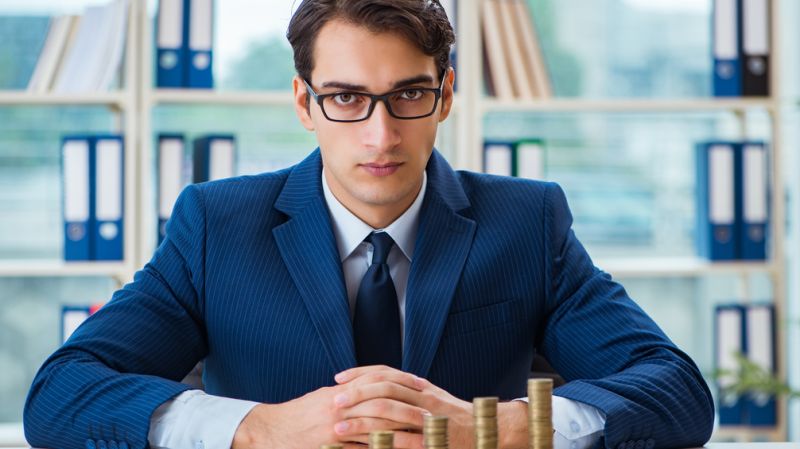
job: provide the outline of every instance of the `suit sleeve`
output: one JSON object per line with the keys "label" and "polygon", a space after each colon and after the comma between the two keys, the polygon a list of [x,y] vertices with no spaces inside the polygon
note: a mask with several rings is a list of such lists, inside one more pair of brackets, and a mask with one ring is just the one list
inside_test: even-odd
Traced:
{"label": "suit sleeve", "polygon": [[46,360],[35,377],[25,405],[23,420],[26,439],[32,446],[71,449],[85,448],[101,440],[113,447],[146,448],[151,414],[162,404],[190,387],[179,382],[207,352],[203,307],[205,216],[201,192],[198,187],[190,186],[179,197],[168,225],[167,237],[148,264],[136,274],[134,281],[115,293],[109,302],[80,326],[67,342]]}
{"label": "suit sleeve", "polygon": [[572,219],[563,191],[556,184],[549,184],[546,192],[544,221],[547,256],[547,300],[548,317],[540,345],[544,356],[568,382],[554,391],[555,395],[592,405],[606,414],[604,441],[607,448],[658,448],[702,446],[710,437],[713,425],[714,411],[711,394],[695,363],[672,343],[653,321],[631,299],[622,286],[612,280],[610,276],[596,268],[571,229]]}

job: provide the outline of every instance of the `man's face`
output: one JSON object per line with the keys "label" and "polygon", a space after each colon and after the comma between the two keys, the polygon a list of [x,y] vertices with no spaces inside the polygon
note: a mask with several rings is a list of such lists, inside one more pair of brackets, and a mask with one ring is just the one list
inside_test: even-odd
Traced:
{"label": "man's face", "polygon": [[[384,102],[378,102],[368,120],[352,123],[330,122],[312,97],[310,109],[306,109],[306,88],[301,79],[294,78],[296,112],[304,126],[316,132],[325,169],[326,180],[336,198],[357,216],[374,227],[383,227],[389,224],[409,207],[420,190],[424,171],[432,152],[438,123],[447,117],[452,101],[453,73],[448,73],[441,99],[433,115],[421,119],[403,120],[391,117]],[[375,34],[364,28],[333,19],[321,29],[316,40],[314,52],[314,68],[309,81],[318,95],[344,91],[382,94],[402,88],[438,88],[441,83],[433,57],[425,55],[415,45],[396,34],[388,33]],[[407,85],[402,82],[413,79],[418,80]]]}

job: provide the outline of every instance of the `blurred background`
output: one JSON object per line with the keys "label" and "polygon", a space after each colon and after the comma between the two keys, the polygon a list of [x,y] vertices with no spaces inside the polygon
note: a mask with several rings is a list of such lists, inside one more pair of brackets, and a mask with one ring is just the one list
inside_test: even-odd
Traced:
{"label": "blurred background", "polygon": [[[437,147],[457,169],[485,170],[485,142],[501,142],[514,149],[519,142],[536,141],[542,165],[538,177],[562,184],[574,214],[574,230],[600,268],[610,272],[683,350],[697,362],[716,394],[720,368],[733,368],[742,382],[742,366],[725,367],[718,340],[729,338],[717,324],[720,311],[734,306],[769,305],[774,318],[769,334],[774,344],[766,371],[787,388],[775,398],[774,418],[765,423],[721,421],[715,430],[714,440],[800,440],[800,402],[787,392],[800,390],[800,292],[798,288],[800,168],[800,47],[800,4],[793,0],[768,0],[769,88],[767,95],[721,97],[714,87],[715,2],[711,0],[527,0],[525,7],[539,44],[538,61],[544,68],[550,88],[540,95],[503,97],[492,73],[490,50],[482,40],[492,33],[483,0],[446,2],[458,35],[455,56],[458,87],[454,115],[440,127]],[[38,367],[62,342],[70,324],[67,312],[103,303],[149,259],[159,240],[159,219],[169,212],[161,144],[164,136],[178,136],[183,143],[172,180],[181,186],[191,181],[194,156],[202,137],[223,135],[235,143],[231,174],[252,174],[287,167],[299,161],[316,146],[314,136],[299,125],[291,105],[292,54],[284,33],[296,3],[284,0],[228,0],[214,2],[210,29],[213,85],[176,87],[163,81],[158,1],[124,0],[123,27],[109,27],[109,36],[121,36],[118,57],[99,58],[114,66],[112,80],[82,91],[58,86],[59,68],[53,69],[51,83],[33,85],[58,17],[76,15],[87,21],[91,12],[118,2],[81,0],[2,0],[0,10],[0,445],[19,445],[24,398]],[[698,203],[705,180],[697,172],[698,148],[710,142],[761,142],[768,150],[767,256],[759,260],[718,260],[698,250],[699,235],[705,231]],[[110,134],[124,138],[122,258],[71,262],[66,254],[62,141],[67,136]]]}

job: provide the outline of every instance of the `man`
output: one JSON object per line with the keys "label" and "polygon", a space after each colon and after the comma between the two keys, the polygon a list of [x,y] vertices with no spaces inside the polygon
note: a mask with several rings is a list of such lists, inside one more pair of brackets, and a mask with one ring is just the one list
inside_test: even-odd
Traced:
{"label": "man", "polygon": [[[25,410],[25,435],[34,447],[124,447],[251,448],[314,448],[324,443],[342,442],[350,449],[364,443],[370,430],[396,429],[396,448],[420,448],[423,414],[449,415],[452,448],[471,448],[471,399],[476,396],[499,395],[500,447],[526,448],[526,404],[521,402],[534,353],[541,353],[568,382],[554,392],[554,424],[558,446],[642,448],[703,445],[710,435],[713,418],[712,396],[692,360],[680,352],[609,276],[596,269],[570,229],[571,217],[562,191],[554,184],[453,171],[433,148],[438,123],[446,119],[452,107],[454,74],[447,60],[453,34],[441,7],[432,0],[306,0],[298,7],[288,31],[298,73],[293,83],[297,116],[306,128],[316,133],[320,147],[298,165],[279,172],[190,186],[176,203],[166,239],[147,266],[43,365],[33,384]],[[200,360],[205,360],[205,394],[178,382]]]}

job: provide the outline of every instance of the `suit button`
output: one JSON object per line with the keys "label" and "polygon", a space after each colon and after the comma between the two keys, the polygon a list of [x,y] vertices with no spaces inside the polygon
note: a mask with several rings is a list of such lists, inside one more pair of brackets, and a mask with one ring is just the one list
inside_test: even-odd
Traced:
{"label": "suit button", "polygon": [[105,440],[98,440],[97,443],[97,449],[108,449],[107,445]]}
{"label": "suit button", "polygon": [[110,440],[108,443],[108,449],[119,449],[119,446],[117,441],[115,440]]}
{"label": "suit button", "polygon": [[85,449],[96,449],[96,445],[94,440],[92,439],[87,439],[85,442]]}
{"label": "suit button", "polygon": [[638,440],[635,445],[635,449],[644,449],[645,447],[645,441],[643,440]]}

